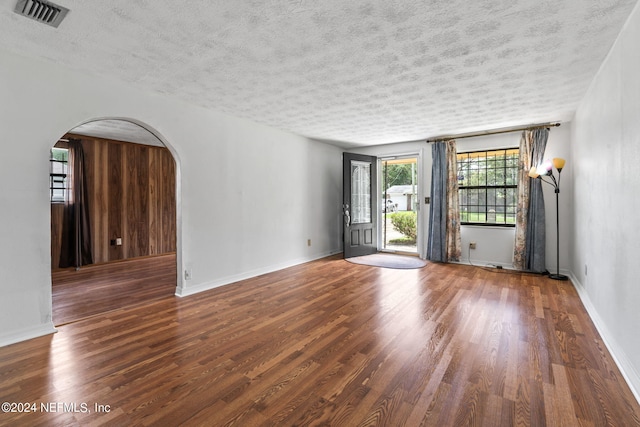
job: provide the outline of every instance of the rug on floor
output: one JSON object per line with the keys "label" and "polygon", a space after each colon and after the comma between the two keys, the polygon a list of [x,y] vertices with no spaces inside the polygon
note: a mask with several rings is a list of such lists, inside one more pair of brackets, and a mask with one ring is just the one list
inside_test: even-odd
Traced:
{"label": "rug on floor", "polygon": [[414,269],[421,268],[427,265],[426,261],[414,256],[406,256],[391,254],[386,254],[379,253],[368,255],[358,257],[346,258],[345,260],[351,263],[385,268],[406,269]]}

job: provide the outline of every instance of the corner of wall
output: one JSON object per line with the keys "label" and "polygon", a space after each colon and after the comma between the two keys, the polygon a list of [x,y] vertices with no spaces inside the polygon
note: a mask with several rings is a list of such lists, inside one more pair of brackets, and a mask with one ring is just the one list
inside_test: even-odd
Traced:
{"label": "corner of wall", "polygon": [[57,331],[52,322],[44,324],[12,331],[0,335],[0,347],[1,347],[35,338],[55,333]]}
{"label": "corner of wall", "polygon": [[569,272],[569,276],[589,316],[593,322],[604,343],[634,396],[640,404],[640,375],[636,370],[624,351],[599,315],[595,307],[590,299],[586,289],[573,272]]}
{"label": "corner of wall", "polygon": [[179,285],[176,289],[175,295],[181,297],[185,297],[248,279],[288,268],[334,255],[343,251],[340,249],[334,249],[318,254],[312,255],[276,265],[267,266],[250,271],[225,277],[217,280],[196,284],[189,286]]}

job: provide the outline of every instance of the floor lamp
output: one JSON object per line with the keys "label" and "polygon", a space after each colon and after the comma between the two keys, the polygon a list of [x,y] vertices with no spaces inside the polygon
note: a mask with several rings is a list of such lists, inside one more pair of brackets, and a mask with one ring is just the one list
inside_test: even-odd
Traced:
{"label": "floor lamp", "polygon": [[[529,172],[530,178],[538,179],[554,187],[554,191],[556,196],[556,238],[557,242],[556,255],[556,274],[549,274],[549,278],[557,280],[568,280],[568,276],[560,274],[559,269],[559,200],[561,172],[565,164],[565,160],[561,158],[553,158],[552,161],[546,161],[541,165],[532,167]],[[554,167],[557,171],[558,178],[556,179],[553,173]],[[549,179],[544,179],[543,176],[549,177]]]}

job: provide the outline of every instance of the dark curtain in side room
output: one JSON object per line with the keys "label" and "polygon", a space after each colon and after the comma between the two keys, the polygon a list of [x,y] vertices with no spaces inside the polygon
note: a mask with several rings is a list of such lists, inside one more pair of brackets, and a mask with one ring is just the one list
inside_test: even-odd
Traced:
{"label": "dark curtain in side room", "polygon": [[70,176],[68,180],[67,193],[63,217],[61,253],[59,267],[61,268],[74,267],[78,268],[83,265],[92,264],[91,237],[89,217],[88,194],[84,153],[82,145],[80,140],[71,139],[68,144],[69,150]]}

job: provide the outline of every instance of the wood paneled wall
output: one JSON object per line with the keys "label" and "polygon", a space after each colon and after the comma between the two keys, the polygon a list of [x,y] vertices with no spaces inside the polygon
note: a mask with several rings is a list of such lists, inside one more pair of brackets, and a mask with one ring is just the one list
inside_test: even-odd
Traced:
{"label": "wood paneled wall", "polygon": [[[100,263],[136,257],[176,252],[175,165],[172,156],[166,148],[135,144],[84,136],[66,135],[65,138],[81,139],[87,164],[87,178],[89,190],[90,216],[92,236],[92,247],[94,263]],[[57,268],[59,260],[59,249],[62,224],[62,205],[52,204],[52,267]],[[122,246],[111,245],[111,240],[122,238]]]}

